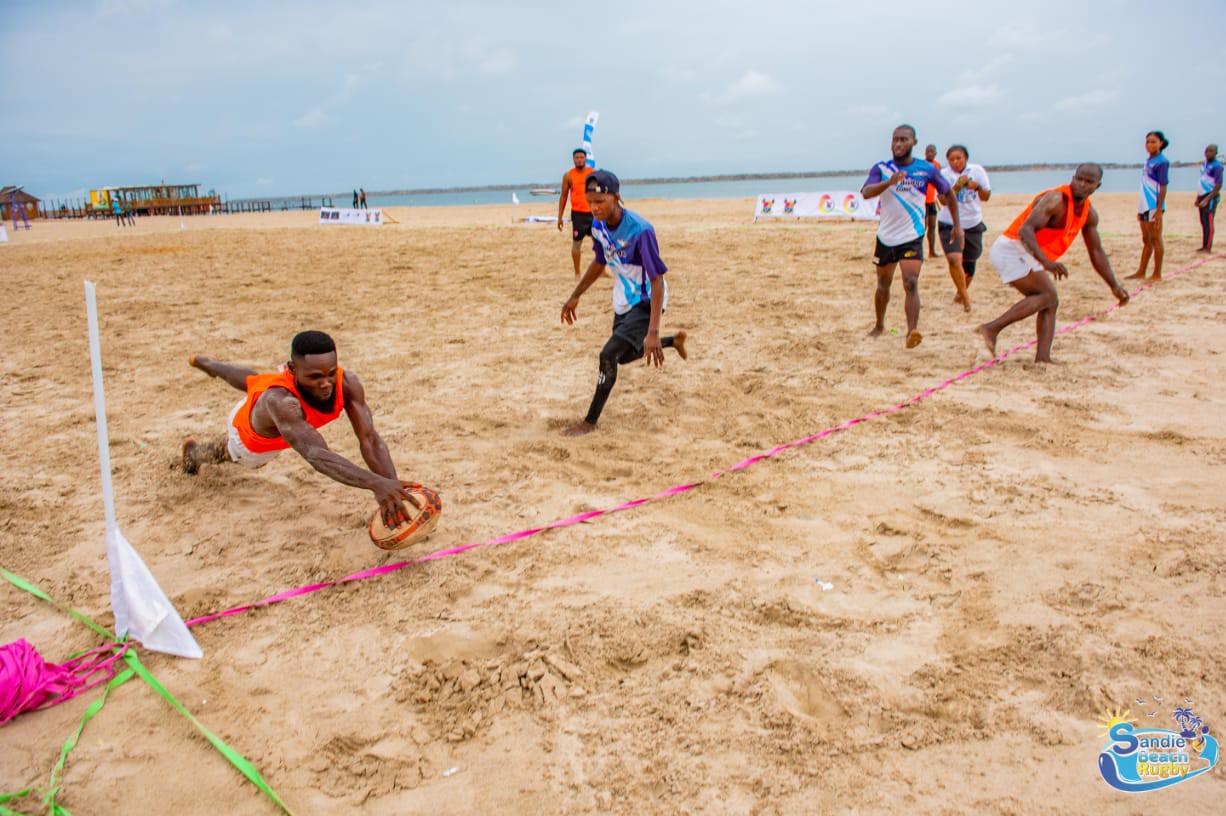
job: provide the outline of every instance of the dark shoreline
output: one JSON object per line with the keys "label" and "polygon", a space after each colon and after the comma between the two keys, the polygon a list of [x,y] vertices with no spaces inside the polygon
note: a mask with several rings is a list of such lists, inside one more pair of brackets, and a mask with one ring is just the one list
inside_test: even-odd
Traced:
{"label": "dark shoreline", "polygon": [[[715,182],[854,176],[866,173],[865,167],[840,170],[729,174],[686,177],[661,177],[622,179],[624,185],[704,183]],[[405,196],[456,193],[514,191],[522,191],[537,188],[553,188],[556,182],[526,182],[517,184],[498,184],[494,185],[366,191],[368,197],[381,196]],[[1033,164],[985,165],[985,169],[992,173],[1058,170],[1074,170],[1079,163],[1031,163]],[[320,198],[321,194],[261,197],[257,200],[278,202]],[[1142,163],[1103,163],[1103,169],[1141,169]],[[340,193],[323,194],[321,196],[348,202],[352,195],[352,190]],[[1199,167],[1197,162],[1171,161],[1171,167]],[[244,197],[243,201],[256,199]]]}

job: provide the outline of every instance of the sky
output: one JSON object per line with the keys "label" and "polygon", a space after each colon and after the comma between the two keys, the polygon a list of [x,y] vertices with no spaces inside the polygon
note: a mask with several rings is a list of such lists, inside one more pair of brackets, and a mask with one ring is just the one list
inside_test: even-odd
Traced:
{"label": "sky", "polygon": [[1207,142],[1226,142],[1226,109],[1220,63],[1226,19],[1223,1],[1033,0],[1023,4],[974,1],[814,0],[598,3],[351,0],[347,2],[119,0],[0,0],[0,49],[7,69],[0,93],[6,128],[0,184],[17,184],[43,199],[77,197],[98,186],[193,182],[233,198],[560,181],[589,110],[600,113],[593,146],[598,165],[628,178],[857,169],[889,156],[890,130],[903,121],[916,127],[921,144],[967,144],[973,161],[989,165],[1071,161],[1140,162],[1147,130],[1165,130],[1171,160],[1200,160]]}

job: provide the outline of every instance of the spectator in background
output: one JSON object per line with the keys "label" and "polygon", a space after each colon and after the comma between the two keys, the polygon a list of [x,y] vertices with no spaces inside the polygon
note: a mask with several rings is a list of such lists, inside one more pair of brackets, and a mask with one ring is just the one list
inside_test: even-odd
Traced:
{"label": "spectator in background", "polygon": [[1220,198],[1220,194],[1223,183],[1223,166],[1217,158],[1217,144],[1210,144],[1204,149],[1205,161],[1202,165],[1198,193],[1196,200],[1202,231],[1202,247],[1196,251],[1207,253],[1212,251],[1214,232],[1214,217]]}
{"label": "spectator in background", "polygon": [[1169,178],[1169,162],[1163,153],[1170,143],[1161,131],[1151,131],[1146,135],[1145,146],[1149,156],[1144,164],[1138,208],[1138,219],[1143,240],[1143,247],[1137,272],[1127,277],[1131,279],[1144,279],[1151,255],[1154,261],[1154,270],[1151,280],[1162,280],[1161,272],[1164,254],[1164,246],[1162,236],[1162,221],[1165,209],[1165,200]]}
{"label": "spectator in background", "polygon": [[[935,249],[935,240],[937,236],[937,224],[938,206],[936,202],[937,190],[936,186],[930,183],[927,188],[925,198],[925,222],[929,255],[932,259],[941,256]],[[937,150],[936,145],[930,144],[925,147],[925,160],[931,164],[939,171],[943,168],[936,158]]]}

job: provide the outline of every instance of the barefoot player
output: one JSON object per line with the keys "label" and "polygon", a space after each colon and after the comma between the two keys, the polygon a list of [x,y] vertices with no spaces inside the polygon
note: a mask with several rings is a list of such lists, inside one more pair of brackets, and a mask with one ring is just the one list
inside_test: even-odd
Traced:
{"label": "barefoot player", "polygon": [[875,337],[883,334],[885,315],[895,268],[901,265],[905,295],[905,307],[908,330],[906,348],[914,348],[923,340],[918,328],[920,305],[918,282],[922,264],[925,229],[925,194],[930,183],[935,187],[950,212],[952,223],[952,237],[960,244],[964,238],[957,205],[949,184],[932,163],[911,157],[916,138],[914,127],[903,124],[893,130],[891,146],[893,159],[874,165],[861,191],[864,199],[881,198],[881,216],[878,228],[874,264],[877,268],[877,286],[874,299],[876,322],[868,336]]}
{"label": "barefoot player", "polygon": [[1059,260],[1080,233],[1084,240],[1093,267],[1110,288],[1120,305],[1127,304],[1129,296],[1116,280],[1098,234],[1098,215],[1091,205],[1089,197],[1101,184],[1102,170],[1097,164],[1087,163],[1079,166],[1069,184],[1042,193],[1021,213],[995,242],[989,258],[1003,280],[1023,294],[1024,298],[995,320],[981,325],[977,329],[990,353],[995,357],[997,336],[1005,327],[1037,313],[1036,324],[1037,334],[1036,363],[1052,363],[1051,349],[1054,336],[1058,297],[1053,279],[1065,279],[1069,272]]}
{"label": "barefoot player", "polygon": [[[374,426],[362,385],[356,375],[338,366],[334,340],[322,331],[305,331],[293,337],[290,360],[277,374],[265,374],[195,354],[188,363],[212,377],[219,377],[248,396],[232,410],[226,434],[210,442],[184,441],[181,463],[185,472],[194,475],[202,464],[232,462],[251,468],[261,467],[284,450],[292,447],[315,469],[338,482],[372,491],[379,506],[384,523],[390,528],[409,519],[402,500],[416,502],[399,481],[387,447]],[[331,451],[317,429],[338,418],[342,411],[348,415],[369,471]]]}
{"label": "barefoot player", "polygon": [[1143,246],[1137,272],[1126,277],[1130,279],[1144,279],[1151,256],[1154,262],[1154,270],[1151,280],[1160,280],[1164,256],[1164,244],[1162,234],[1162,225],[1165,209],[1165,201],[1169,179],[1169,161],[1163,151],[1170,145],[1162,131],[1152,131],[1146,134],[1145,145],[1148,156],[1143,168],[1137,216],[1143,240]]}
{"label": "barefoot player", "polygon": [[593,216],[585,195],[585,179],[593,172],[593,168],[587,166],[588,152],[583,148],[576,148],[573,152],[572,157],[574,166],[565,173],[562,179],[558,208],[557,227],[560,232],[563,228],[566,203],[569,196],[571,208],[572,238],[572,258],[575,278],[579,279],[582,240],[586,236],[591,236]]}
{"label": "barefoot player", "polygon": [[964,232],[964,241],[960,244],[952,239],[952,218],[948,210],[942,209],[938,217],[940,241],[945,252],[950,274],[957,291],[954,302],[962,305],[967,313],[972,309],[968,290],[975,274],[977,260],[982,255],[983,234],[986,230],[982,215],[982,203],[989,200],[991,193],[989,176],[983,166],[968,162],[969,152],[965,145],[953,145],[946,152],[948,167],[941,169],[942,176],[950,183],[959,207],[960,222]]}
{"label": "barefoot player", "polygon": [[610,266],[614,272],[613,295],[614,318],[612,335],[600,353],[596,391],[585,419],[565,430],[563,435],[576,436],[593,431],[617,377],[617,366],[646,357],[647,364],[661,366],[664,361],[663,347],[674,347],[683,360],[687,357],[684,331],[661,338],[659,332],[661,316],[667,304],[667,287],[663,276],[667,269],[659,254],[654,228],[641,216],[622,207],[619,192],[619,180],[613,173],[599,169],[588,176],[585,185],[587,199],[594,217],[592,234],[595,258],[562,308],[561,319],[568,324],[574,324],[579,298]]}
{"label": "barefoot player", "polygon": [[[936,237],[938,217],[938,206],[936,202],[937,191],[934,185],[928,184],[925,195],[925,215],[926,235],[928,246],[929,256],[933,258],[941,257],[936,250],[934,242]],[[937,148],[933,143],[925,146],[924,159],[933,165],[939,171],[943,169],[937,158]]]}

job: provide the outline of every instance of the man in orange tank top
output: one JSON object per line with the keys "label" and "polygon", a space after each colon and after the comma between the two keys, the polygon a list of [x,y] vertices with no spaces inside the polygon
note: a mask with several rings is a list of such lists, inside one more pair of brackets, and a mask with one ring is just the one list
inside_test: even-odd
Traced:
{"label": "man in orange tank top", "polygon": [[1069,184],[1040,194],[997,240],[991,249],[990,258],[1002,280],[1026,296],[995,320],[976,328],[991,354],[995,357],[997,337],[1004,328],[1036,313],[1037,344],[1035,362],[1052,363],[1051,349],[1054,336],[1058,297],[1053,278],[1062,279],[1068,276],[1067,268],[1058,261],[1079,233],[1085,242],[1093,268],[1107,284],[1120,305],[1127,304],[1129,296],[1116,280],[1098,233],[1098,217],[1088,198],[1101,185],[1102,171],[1098,164],[1088,163],[1079,166]]}
{"label": "man in orange tank top", "polygon": [[[352,372],[344,372],[338,365],[334,341],[322,331],[305,331],[293,337],[290,360],[278,374],[261,375],[253,370],[198,355],[189,357],[189,364],[212,377],[219,377],[248,396],[231,412],[227,434],[211,442],[200,443],[190,438],[183,445],[182,462],[184,472],[194,475],[202,464],[232,462],[253,468],[262,467],[282,450],[293,448],[315,469],[340,483],[372,491],[388,528],[410,519],[402,501],[416,502],[400,481],[386,445],[375,428],[361,382]],[[330,450],[317,429],[336,419],[342,411],[348,416],[369,471]]]}
{"label": "man in orange tank top", "polygon": [[[937,190],[934,184],[929,184],[926,189],[925,204],[925,213],[926,233],[930,258],[942,257],[935,249],[935,242],[938,232],[937,221],[939,208],[936,202]],[[941,163],[937,160],[937,147],[933,144],[928,144],[925,149],[925,160],[932,164],[940,171],[942,167]]]}
{"label": "man in orange tank top", "polygon": [[586,165],[588,153],[582,148],[576,148],[572,155],[574,166],[563,175],[558,208],[557,227],[560,232],[563,228],[566,202],[569,195],[571,210],[572,234],[572,257],[575,277],[579,278],[582,240],[585,236],[591,238],[593,218],[585,193],[586,179],[594,170]]}

